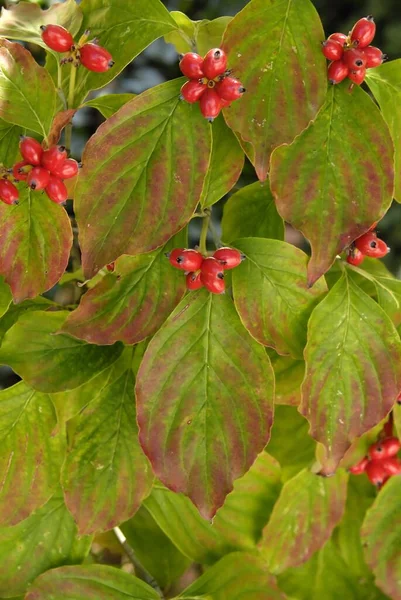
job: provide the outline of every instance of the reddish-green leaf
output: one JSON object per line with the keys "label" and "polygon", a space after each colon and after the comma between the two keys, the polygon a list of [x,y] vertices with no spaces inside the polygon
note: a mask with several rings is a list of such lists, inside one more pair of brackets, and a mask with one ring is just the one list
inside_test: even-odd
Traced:
{"label": "reddish-green leaf", "polygon": [[118,111],[124,105],[135,97],[135,94],[129,93],[122,93],[120,94],[106,94],[98,96],[95,98],[86,102],[82,106],[82,108],[86,107],[90,107],[95,108],[106,118],[110,117]]}
{"label": "reddish-green leaf", "polygon": [[308,288],[306,280],[306,268],[308,257],[299,249],[285,242],[277,240],[254,238],[244,238],[234,242],[235,247],[245,254],[246,258],[239,267],[233,271],[233,287],[235,304],[244,325],[257,341],[267,346],[273,347],[280,354],[289,354],[295,358],[301,358],[306,341],[307,322],[314,307],[327,289],[324,279],[320,280],[312,289]]}
{"label": "reddish-green leaf", "polygon": [[273,387],[273,374],[267,354],[251,337],[242,325],[229,297],[213,295],[204,290],[190,295],[182,301],[150,343],[146,351],[138,373],[136,390],[141,443],[151,462],[156,475],[170,488],[188,495],[205,518],[212,518],[232,488],[233,481],[244,474],[268,441],[272,417]]}
{"label": "reddish-green leaf", "polygon": [[222,222],[222,238],[226,243],[244,237],[260,237],[284,240],[284,222],[278,214],[268,183],[263,183],[257,182],[242,188],[232,195],[224,206],[224,210]]}
{"label": "reddish-green leaf", "polygon": [[[388,128],[376,105],[366,92],[355,86],[350,94],[347,83],[333,87],[315,121],[289,145],[278,148],[272,156],[270,185],[281,216],[304,234],[309,239],[312,249],[312,256],[308,266],[308,279],[311,285],[329,269],[338,253],[368,229],[374,221],[379,221],[392,202],[394,174],[393,165],[393,145]],[[364,157],[357,161],[356,156]]]}
{"label": "reddish-green leaf", "polygon": [[172,267],[165,254],[173,249],[187,246],[186,229],[176,235],[165,245],[154,252],[133,257],[123,256],[116,263],[115,272],[107,275],[93,288],[84,295],[77,310],[70,314],[62,329],[66,333],[95,344],[111,344],[118,340],[128,344],[136,344],[157,331],[181,299],[185,291],[185,277],[182,272]]}
{"label": "reddish-green leaf", "polygon": [[0,528],[0,560],[2,566],[0,570],[0,597],[6,597],[24,593],[28,584],[32,582],[40,573],[63,564],[71,564],[80,563],[88,553],[91,541],[89,536],[78,538],[75,524],[72,517],[65,507],[62,496],[57,493],[41,508],[34,512],[26,519],[14,527]]}
{"label": "reddish-green leaf", "polygon": [[347,475],[342,471],[338,471],[334,477],[327,478],[314,474],[307,470],[303,470],[293,478],[286,482],[268,523],[263,532],[263,539],[260,545],[269,570],[273,573],[280,573],[289,568],[303,563],[329,539],[334,528],[341,519],[344,511],[347,492]]}
{"label": "reddish-green leaf", "polygon": [[37,392],[28,387],[23,381],[14,386],[0,392],[0,444],[1,448],[0,459],[0,526],[14,525],[27,517],[37,508],[43,505],[51,496],[58,486],[60,469],[63,458],[63,442],[60,435],[55,435],[57,422],[55,410],[49,395]]}
{"label": "reddish-green leaf", "polygon": [[153,478],[150,466],[139,445],[134,398],[134,378],[131,370],[127,370],[123,375],[94,395],[93,399],[73,420],[71,424],[73,432],[66,461],[63,468],[62,481],[66,503],[78,526],[79,534],[85,534],[107,530],[132,517],[150,490]]}
{"label": "reddish-green leaf", "polygon": [[355,438],[360,436],[379,422],[390,410],[401,387],[401,345],[399,336],[390,320],[381,308],[353,282],[346,272],[313,312],[308,327],[308,343],[305,350],[307,368],[302,390],[303,398],[300,410],[311,424],[311,435],[326,447],[326,456],[323,462],[323,470],[327,473],[332,473]]}
{"label": "reddish-green leaf", "polygon": [[0,203],[0,271],[11,288],[15,303],[28,298],[32,298],[54,286],[60,278],[67,267],[72,240],[72,234],[70,220],[64,208],[52,202],[44,194],[37,192],[31,192],[28,187],[20,191],[20,199],[18,205],[11,206]]}
{"label": "reddish-green leaf", "polygon": [[69,390],[81,385],[116,361],[123,349],[123,345],[119,343],[105,347],[92,345],[65,335],[56,335],[68,314],[64,311],[52,312],[37,311],[23,314],[5,335],[0,351],[0,364],[6,364],[10,366],[30,385],[35,389],[47,393]]}
{"label": "reddish-green leaf", "polygon": [[87,276],[92,276],[97,270],[123,254],[138,254],[151,251],[162,245],[189,221],[200,198],[204,179],[208,168],[210,148],[210,126],[200,113],[199,106],[179,101],[179,90],[183,80],[179,79],[158,86],[137,97],[122,108],[102,125],[88,143],[83,156],[83,165],[75,195],[77,219],[80,229],[80,242],[83,254],[83,267]]}
{"label": "reddish-green leaf", "polygon": [[26,131],[18,126],[7,122],[0,119],[0,159],[4,166],[10,168],[16,161],[19,151],[19,146],[20,136]]}
{"label": "reddish-green leaf", "polygon": [[301,400],[301,385],[304,378],[305,370],[305,362],[302,360],[296,360],[288,356],[281,356],[273,351],[269,351],[269,355],[275,375],[276,388],[275,389],[275,403],[280,404],[298,406]]}
{"label": "reddish-green leaf", "polygon": [[25,600],[125,600],[160,600],[159,594],[147,584],[139,579],[114,567],[103,565],[84,565],[82,566],[65,566],[48,571],[39,576],[29,588]]}
{"label": "reddish-green leaf", "polygon": [[282,143],[289,143],[308,125],[324,102],[327,86],[326,62],[321,52],[321,42],[325,37],[318,14],[310,1],[305,0],[301,3],[295,3],[290,0],[252,0],[229,24],[224,35],[223,46],[228,55],[228,67],[232,68],[247,90],[241,99],[234,103],[223,112],[228,125],[252,146],[252,154],[248,151],[260,180],[266,179],[271,151]]}
{"label": "reddish-green leaf", "polygon": [[367,512],[361,531],[366,560],[376,576],[376,582],[379,587],[394,600],[399,600],[401,596],[401,555],[400,551],[401,541],[401,477],[392,477],[381,490],[372,506]]}
{"label": "reddish-green leaf", "polygon": [[12,301],[12,297],[11,292],[9,286],[5,283],[4,279],[0,275],[0,318],[6,313]]}

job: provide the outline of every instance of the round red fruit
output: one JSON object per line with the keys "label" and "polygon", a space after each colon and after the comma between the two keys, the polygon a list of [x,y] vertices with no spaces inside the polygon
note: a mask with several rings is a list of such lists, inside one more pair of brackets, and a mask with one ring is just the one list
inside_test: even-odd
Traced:
{"label": "round red fruit", "polygon": [[25,161],[20,161],[14,165],[12,170],[14,179],[18,181],[24,181],[27,179],[28,175],[28,170],[24,170],[24,167],[27,167],[29,163]]}
{"label": "round red fruit", "polygon": [[112,262],[106,265],[106,267],[107,271],[112,272],[114,272],[115,267],[115,263],[113,262]]}
{"label": "round red fruit", "polygon": [[355,475],[359,475],[365,472],[367,465],[369,461],[368,457],[364,457],[363,459],[353,466],[349,468],[349,472]]}
{"label": "round red fruit", "polygon": [[396,455],[401,448],[401,444],[399,440],[395,437],[392,437],[379,441],[372,445],[369,449],[369,454],[372,460],[379,460],[383,458],[388,458]]}
{"label": "round red fruit", "polygon": [[22,136],[21,137],[19,146],[21,154],[23,158],[27,163],[31,165],[36,166],[40,164],[43,151],[41,144],[35,139],[30,137]]}
{"label": "round red fruit", "polygon": [[358,46],[358,48],[364,48],[368,46],[372,41],[375,35],[376,27],[373,17],[369,16],[358,20],[351,32],[351,41],[356,43]]}
{"label": "round red fruit", "polygon": [[203,261],[203,257],[198,251],[191,249],[183,249],[179,248],[171,251],[168,257],[171,264],[175,267],[181,270],[191,272],[199,270]]}
{"label": "round red fruit", "polygon": [[42,25],[41,28],[42,32],[41,36],[46,45],[53,50],[61,53],[68,52],[74,44],[73,36],[63,27],[59,25]]}
{"label": "round red fruit", "polygon": [[380,240],[373,231],[369,231],[357,239],[354,243],[357,248],[366,256],[377,258],[380,258],[384,256],[389,252],[389,248],[387,246],[384,241]]}
{"label": "round red fruit", "polygon": [[227,57],[225,53],[222,49],[216,48],[212,48],[205,56],[203,62],[203,72],[206,77],[210,80],[214,79],[225,72],[227,65]]}
{"label": "round red fruit", "polygon": [[41,160],[41,166],[54,174],[63,164],[67,158],[67,154],[66,150],[64,146],[54,146],[49,149],[43,152]]}
{"label": "round red fruit", "polygon": [[203,65],[203,59],[199,54],[190,52],[185,54],[182,58],[179,64],[179,67],[184,76],[188,77],[189,79],[196,80],[203,78],[204,75],[202,67]]}
{"label": "round red fruit", "polygon": [[334,40],[338,42],[343,46],[347,43],[348,38],[347,35],[344,34],[339,32],[338,32],[331,34],[328,38],[328,40]]}
{"label": "round red fruit", "polygon": [[191,272],[187,274],[186,279],[186,283],[187,289],[193,291],[199,289],[203,287],[203,284],[201,280],[201,272],[199,271],[197,272]]}
{"label": "round red fruit", "polygon": [[80,63],[90,71],[99,72],[104,72],[111,68],[114,64],[111,54],[104,48],[92,43],[86,43],[80,50]]}
{"label": "round red fruit", "polygon": [[77,175],[79,170],[79,166],[77,162],[73,159],[69,158],[64,161],[54,172],[55,175],[62,179],[69,179]]}
{"label": "round red fruit", "polygon": [[354,247],[349,253],[347,256],[346,261],[350,264],[354,266],[358,266],[362,263],[364,259],[364,255],[361,251]]}
{"label": "round red fruit", "polygon": [[49,182],[45,189],[46,193],[50,200],[58,204],[61,204],[67,200],[68,196],[68,192],[66,187],[63,181],[58,177],[52,174],[50,174]]}
{"label": "round red fruit", "polygon": [[331,84],[337,84],[341,82],[348,76],[349,72],[348,66],[341,60],[332,62],[329,66],[328,71],[328,79]]}
{"label": "round red fruit", "polygon": [[355,70],[349,72],[348,77],[353,83],[357,85],[361,85],[363,82],[365,78],[366,74],[366,69],[367,68],[363,67],[362,68]]}
{"label": "round red fruit", "polygon": [[207,257],[203,262],[201,268],[201,274],[200,278],[205,287],[211,292],[216,294],[220,294],[224,292],[225,288],[224,275],[223,268],[219,261],[212,257]]}
{"label": "round red fruit", "polygon": [[344,54],[343,60],[350,70],[356,70],[360,69],[366,65],[366,59],[365,55],[363,51],[355,48],[350,49],[345,51]]}
{"label": "round red fruit", "polygon": [[365,56],[366,62],[366,68],[373,68],[381,65],[386,58],[386,55],[382,53],[382,52],[379,48],[372,46],[368,46],[362,50]]}
{"label": "round red fruit", "polygon": [[181,88],[181,95],[183,99],[190,103],[194,103],[198,101],[207,89],[207,85],[203,83],[196,81],[192,80],[186,82]]}
{"label": "round red fruit", "polygon": [[224,270],[232,269],[236,267],[241,263],[245,256],[241,254],[238,250],[227,247],[222,247],[215,252],[213,256],[222,265]]}
{"label": "round red fruit", "polygon": [[48,170],[41,167],[34,167],[29,173],[27,179],[27,183],[29,187],[33,190],[39,191],[45,189],[49,182],[50,175]]}
{"label": "round red fruit", "polygon": [[18,203],[19,194],[18,190],[15,185],[8,180],[4,179],[0,179],[0,200],[6,204],[11,205]]}
{"label": "round red fruit", "polygon": [[369,479],[375,486],[380,487],[386,482],[389,477],[388,473],[383,467],[380,461],[369,461],[366,467],[366,472]]}
{"label": "round red fruit", "polygon": [[338,41],[329,38],[329,39],[322,43],[322,50],[323,54],[328,60],[333,61],[340,60],[344,54],[344,50],[343,45]]}
{"label": "round red fruit", "polygon": [[221,100],[215,89],[211,88],[207,88],[200,99],[200,109],[204,117],[211,122],[218,116],[221,110],[222,106]]}
{"label": "round red fruit", "polygon": [[234,78],[230,77],[226,77],[221,81],[216,84],[215,89],[220,98],[226,101],[230,102],[235,100],[241,97],[246,90],[242,85],[240,81]]}
{"label": "round red fruit", "polygon": [[396,475],[401,473],[401,462],[398,458],[394,457],[388,457],[390,458],[385,458],[381,460],[381,465],[388,475]]}

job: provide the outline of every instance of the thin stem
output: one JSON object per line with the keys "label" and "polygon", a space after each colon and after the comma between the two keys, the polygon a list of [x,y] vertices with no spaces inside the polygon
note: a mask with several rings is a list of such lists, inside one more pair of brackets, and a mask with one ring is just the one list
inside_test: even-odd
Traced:
{"label": "thin stem", "polygon": [[201,232],[200,237],[199,246],[199,250],[201,254],[206,255],[207,251],[206,243],[207,239],[207,236],[211,214],[212,213],[208,212],[203,219]]}
{"label": "thin stem", "polygon": [[[75,65],[72,61],[71,66],[69,86],[68,101],[67,106],[69,109],[74,107],[74,102],[75,88],[77,67]],[[72,128],[72,123],[70,123],[66,126],[65,133],[65,145],[68,152],[71,150]]]}

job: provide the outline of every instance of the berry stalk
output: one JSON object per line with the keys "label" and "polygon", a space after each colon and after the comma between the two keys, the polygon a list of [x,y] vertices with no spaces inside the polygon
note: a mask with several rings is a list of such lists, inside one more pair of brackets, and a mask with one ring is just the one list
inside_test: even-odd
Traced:
{"label": "berry stalk", "polygon": [[[67,107],[68,109],[73,108],[74,102],[75,91],[76,77],[77,68],[73,61],[71,65],[69,88]],[[68,152],[70,152],[71,148],[72,130],[72,124],[71,122],[66,125],[65,131],[65,145]]]}
{"label": "berry stalk", "polygon": [[199,247],[199,251],[202,255],[206,255],[207,253],[207,249],[206,245],[207,235],[209,227],[209,224],[211,216],[211,212],[205,210],[205,216],[203,219],[201,232],[200,236]]}

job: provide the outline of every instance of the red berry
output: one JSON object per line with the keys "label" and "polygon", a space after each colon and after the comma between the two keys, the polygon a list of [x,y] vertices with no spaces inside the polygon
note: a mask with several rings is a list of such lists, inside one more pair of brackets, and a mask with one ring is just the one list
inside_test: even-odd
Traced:
{"label": "red berry", "polygon": [[368,457],[364,457],[363,459],[353,466],[349,468],[349,472],[355,475],[359,475],[365,472],[367,465],[369,461]]}
{"label": "red berry", "polygon": [[383,467],[380,461],[369,461],[366,467],[366,472],[368,477],[371,482],[378,487],[380,487],[386,482],[389,477],[388,473]]}
{"label": "red berry", "polygon": [[211,122],[218,116],[221,110],[222,106],[221,100],[215,89],[211,88],[207,88],[203,94],[200,99],[200,109],[204,117]]}
{"label": "red berry", "polygon": [[230,106],[232,102],[230,101],[228,101],[220,97],[221,104],[224,109],[224,107],[228,107]]}
{"label": "red berry", "polygon": [[91,71],[98,72],[105,72],[114,65],[111,54],[104,48],[92,43],[86,43],[80,50],[80,60],[82,65]]}
{"label": "red berry", "polygon": [[347,256],[346,261],[350,264],[354,266],[359,266],[363,261],[365,256],[362,252],[355,247],[354,246]]}
{"label": "red berry", "polygon": [[212,48],[205,56],[203,62],[203,71],[205,76],[210,80],[214,79],[225,72],[227,65],[227,57],[224,51],[218,48]]}
{"label": "red berry", "polygon": [[336,40],[330,38],[322,43],[322,50],[323,54],[328,60],[333,61],[339,60],[342,58],[344,51],[343,44]]}
{"label": "red berry", "polygon": [[332,34],[328,37],[328,40],[334,40],[338,42],[343,46],[347,43],[348,38],[347,35],[337,32]]}
{"label": "red berry", "polygon": [[361,85],[363,82],[365,78],[366,74],[366,68],[364,67],[359,68],[361,69],[354,70],[349,72],[348,77],[353,83],[357,85]]}
{"label": "red berry", "polygon": [[198,101],[202,95],[207,89],[207,85],[203,83],[197,81],[191,80],[185,83],[181,88],[181,95],[183,99],[190,103],[194,103]]}
{"label": "red berry", "polygon": [[107,271],[112,272],[113,272],[115,268],[115,264],[116,263],[112,262],[106,265],[106,267]]}
{"label": "red berry", "polygon": [[0,200],[6,204],[11,205],[18,203],[19,194],[18,190],[15,185],[8,180],[4,179],[0,179]]}
{"label": "red berry", "polygon": [[235,100],[241,97],[244,92],[246,91],[241,82],[234,78],[230,77],[226,77],[215,86],[215,89],[218,95],[223,99],[230,102]]}
{"label": "red berry", "polygon": [[345,51],[344,54],[343,60],[350,70],[356,70],[360,69],[366,65],[366,59],[365,55],[363,51],[355,48],[350,49]]}
{"label": "red berry", "polygon": [[224,270],[232,269],[238,266],[242,261],[245,257],[238,250],[227,247],[222,247],[215,252],[213,256],[222,265]]}
{"label": "red berry", "polygon": [[183,249],[179,248],[171,251],[168,257],[171,264],[175,267],[181,270],[191,272],[199,270],[201,266],[203,260],[203,256],[198,251],[191,249]]}
{"label": "red berry", "polygon": [[28,171],[22,170],[20,173],[20,169],[24,169],[22,168],[25,167],[29,164],[25,161],[20,161],[14,165],[12,170],[14,179],[18,181],[24,181],[27,179],[28,175]]}
{"label": "red berry", "polygon": [[48,170],[41,167],[34,167],[29,173],[27,179],[27,183],[30,188],[37,191],[45,189],[49,182],[50,175]]}
{"label": "red berry", "polygon": [[366,256],[380,258],[384,256],[389,252],[389,248],[387,246],[384,241],[380,240],[373,231],[369,231],[357,239],[354,243],[357,249],[358,249]]}
{"label": "red berry", "polygon": [[53,50],[63,53],[69,51],[74,44],[73,36],[63,27],[59,25],[42,25],[41,28],[42,32],[41,36],[46,45]]}
{"label": "red berry", "polygon": [[328,68],[328,79],[331,84],[337,84],[344,80],[348,76],[349,70],[347,65],[341,60],[335,61],[330,64]]}
{"label": "red berry", "polygon": [[187,289],[192,291],[195,290],[199,289],[203,287],[203,284],[201,280],[201,273],[200,271],[198,272],[191,272],[187,274],[186,279],[186,283]]}
{"label": "red berry", "polygon": [[368,46],[362,50],[365,56],[366,62],[366,68],[373,68],[381,65],[386,58],[386,55],[382,53],[382,52],[379,48],[372,46]]}
{"label": "red berry", "polygon": [[401,448],[401,444],[399,440],[395,437],[392,437],[379,441],[372,445],[369,449],[369,454],[372,460],[379,460],[383,458],[388,458],[396,455]]}
{"label": "red berry", "polygon": [[24,160],[29,164],[35,166],[40,164],[42,155],[43,153],[43,149],[41,145],[38,141],[31,137],[21,136],[20,142],[19,146],[21,154]]}
{"label": "red berry", "polygon": [[203,65],[203,58],[199,55],[191,52],[184,54],[179,64],[180,69],[183,74],[190,79],[195,80],[201,79],[204,75],[202,67]]}
{"label": "red berry", "polygon": [[77,161],[73,159],[69,158],[64,161],[58,168],[53,171],[55,175],[62,179],[69,179],[77,175],[79,168]]}
{"label": "red berry", "polygon": [[201,268],[201,273],[200,277],[203,284],[209,291],[216,294],[222,294],[225,290],[224,274],[222,265],[213,257],[207,257],[203,262]]}
{"label": "red berry", "polygon": [[66,187],[64,183],[60,178],[56,176],[51,174],[49,180],[49,182],[45,189],[46,193],[50,200],[58,204],[60,204],[66,201],[68,197],[68,192]]}
{"label": "red berry", "polygon": [[401,462],[398,458],[394,457],[390,457],[384,459],[380,461],[381,465],[388,475],[396,475],[401,473]]}
{"label": "red berry", "polygon": [[351,41],[357,43],[359,48],[364,48],[368,46],[372,41],[375,35],[376,30],[376,26],[374,22],[373,17],[369,16],[358,20],[351,32]]}
{"label": "red berry", "polygon": [[67,157],[67,153],[64,146],[54,146],[49,149],[43,152],[41,160],[41,166],[51,172],[54,173],[63,165]]}

